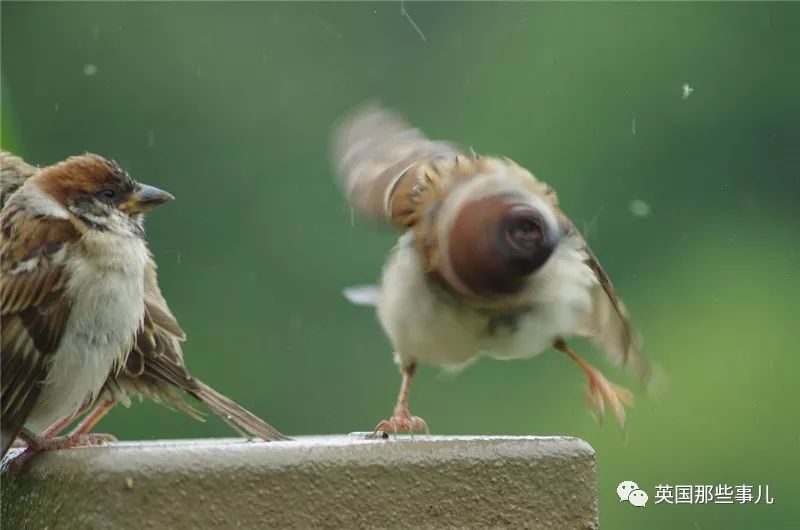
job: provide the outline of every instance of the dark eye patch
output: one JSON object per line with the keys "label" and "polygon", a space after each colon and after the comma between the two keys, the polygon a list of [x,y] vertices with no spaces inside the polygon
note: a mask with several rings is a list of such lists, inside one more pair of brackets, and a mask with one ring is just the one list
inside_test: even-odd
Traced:
{"label": "dark eye patch", "polygon": [[123,201],[135,190],[135,183],[128,173],[118,166],[114,161],[110,162],[111,167],[105,177],[103,187],[97,190],[94,196],[105,202],[118,202]]}
{"label": "dark eye patch", "polygon": [[134,191],[135,183],[128,173],[119,166],[114,160],[110,161],[111,166],[111,170],[108,176],[109,184],[113,185],[108,187],[112,187],[117,188],[118,194]]}

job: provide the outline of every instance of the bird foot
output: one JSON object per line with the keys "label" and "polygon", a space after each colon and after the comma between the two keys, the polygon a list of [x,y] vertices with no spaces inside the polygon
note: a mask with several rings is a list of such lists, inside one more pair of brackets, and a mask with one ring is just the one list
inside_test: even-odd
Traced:
{"label": "bird foot", "polygon": [[393,416],[380,422],[375,428],[373,433],[383,432],[392,433],[396,436],[398,432],[407,432],[413,437],[414,432],[423,432],[429,436],[430,431],[426,422],[421,418],[417,416],[413,416],[407,411],[395,411]]}
{"label": "bird foot", "polygon": [[625,420],[625,406],[632,406],[633,402],[633,396],[630,391],[609,381],[602,373],[597,370],[587,372],[588,380],[586,394],[588,403],[594,408],[598,422],[602,423],[604,417],[606,404],[608,405],[620,427],[624,428]]}
{"label": "bird foot", "polygon": [[20,452],[17,455],[10,458],[6,458],[7,462],[3,462],[3,471],[9,478],[20,472],[31,458],[42,452],[79,447],[95,446],[118,441],[113,435],[104,433],[78,433],[64,436],[46,438],[27,436],[28,440],[28,445]]}
{"label": "bird foot", "polygon": [[79,447],[93,446],[116,442],[119,440],[116,437],[107,433],[75,433],[64,436],[43,439],[37,443],[40,451],[46,451]]}

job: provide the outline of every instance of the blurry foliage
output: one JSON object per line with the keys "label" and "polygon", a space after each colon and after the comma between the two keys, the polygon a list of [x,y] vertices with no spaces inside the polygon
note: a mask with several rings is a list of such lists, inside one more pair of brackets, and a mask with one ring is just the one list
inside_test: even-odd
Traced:
{"label": "blurry foliage", "polygon": [[[795,391],[800,362],[797,328],[800,209],[800,71],[795,67],[800,4],[455,4],[405,4],[425,38],[424,42],[395,3],[303,4],[258,3],[2,3],[3,144],[41,165],[87,150],[115,158],[138,179],[170,189],[179,199],[150,217],[150,244],[159,262],[162,287],[189,336],[186,359],[193,372],[292,435],[367,430],[391,411],[399,380],[387,343],[371,311],[348,305],[339,294],[344,286],[375,280],[395,236],[352,220],[333,182],[328,155],[329,128],[343,111],[373,95],[401,111],[433,137],[453,139],[482,152],[507,154],[556,187],[565,211],[584,228],[670,382],[657,400],[641,395],[630,415],[627,440],[611,422],[599,428],[584,410],[581,372],[555,352],[527,362],[482,361],[454,378],[423,367],[412,394],[412,411],[426,418],[436,433],[569,434],[587,439],[597,450],[601,519],[605,528],[791,528],[800,522],[800,432]],[[775,499],[773,506],[651,506],[638,510],[617,501],[614,488],[621,479],[636,480],[652,497],[657,484],[770,483]],[[127,439],[231,435],[218,420],[204,425],[148,403],[114,411],[101,427]],[[633,381],[591,354],[612,379],[633,385]],[[636,199],[650,206],[649,216],[632,216],[629,205]],[[688,99],[681,96],[684,82],[695,89]]]}

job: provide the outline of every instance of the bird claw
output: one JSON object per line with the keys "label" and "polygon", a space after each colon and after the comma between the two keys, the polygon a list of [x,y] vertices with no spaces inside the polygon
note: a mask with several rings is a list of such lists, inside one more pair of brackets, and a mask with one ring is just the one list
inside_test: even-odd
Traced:
{"label": "bird claw", "polygon": [[380,432],[393,433],[396,438],[397,432],[407,432],[413,437],[414,432],[422,432],[429,436],[430,432],[428,425],[421,417],[416,416],[412,416],[408,413],[402,414],[395,413],[391,418],[382,421],[375,427],[373,434]]}
{"label": "bird claw", "polygon": [[632,406],[633,402],[633,394],[628,390],[607,380],[598,370],[587,374],[588,378],[586,394],[587,400],[590,406],[594,408],[598,422],[602,423],[605,413],[605,406],[608,404],[618,424],[623,428],[625,424],[625,406]]}
{"label": "bird claw", "polygon": [[46,439],[46,443],[52,440],[57,442],[52,447],[47,450],[56,449],[63,449],[75,447],[86,447],[118,442],[116,437],[108,433],[76,433],[61,437],[64,442],[58,443],[59,438]]}
{"label": "bird claw", "polygon": [[95,446],[118,441],[113,435],[105,433],[80,433],[63,436],[46,438],[37,438],[30,443],[20,452],[16,455],[6,459],[2,466],[2,470],[8,477],[12,477],[21,471],[30,459],[42,452],[79,447],[84,447]]}

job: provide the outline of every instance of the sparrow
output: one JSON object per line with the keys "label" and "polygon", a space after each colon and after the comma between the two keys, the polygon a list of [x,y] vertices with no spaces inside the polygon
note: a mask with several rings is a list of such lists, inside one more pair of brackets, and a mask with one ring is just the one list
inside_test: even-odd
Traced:
{"label": "sparrow", "polygon": [[[134,181],[117,163],[93,154],[76,156],[42,170],[9,153],[0,153],[0,273],[2,277],[2,349],[0,354],[2,386],[2,456],[18,435],[26,441],[28,457],[42,450],[100,443],[114,437],[90,433],[93,427],[118,401],[128,407],[132,397],[147,397],[201,420],[202,414],[182,398],[187,394],[202,402],[237,432],[269,440],[286,439],[278,431],[190,374],[185,367],[181,344],[187,337],[170,310],[158,286],[156,264],[146,245],[142,214],[173,199],[169,193]],[[74,420],[86,415],[68,436],[57,436]]]}
{"label": "sparrow", "polygon": [[[378,318],[394,349],[394,357],[402,374],[401,388],[392,416],[378,424],[374,432],[429,431],[425,420],[409,413],[409,389],[419,362],[456,369],[466,366],[483,353],[498,359],[531,358],[553,347],[570,357],[588,377],[587,398],[601,421],[607,405],[624,429],[625,406],[632,404],[632,392],[611,382],[567,345],[569,337],[588,337],[617,365],[629,365],[644,382],[650,371],[639,334],[633,327],[627,310],[592,250],[559,206],[556,191],[509,158],[479,155],[448,142],[430,140],[396,113],[371,102],[350,113],[333,129],[333,156],[342,189],[352,209],[366,219],[403,232],[385,265],[375,299]],[[351,294],[359,303],[369,302],[370,289],[355,289]]]}

